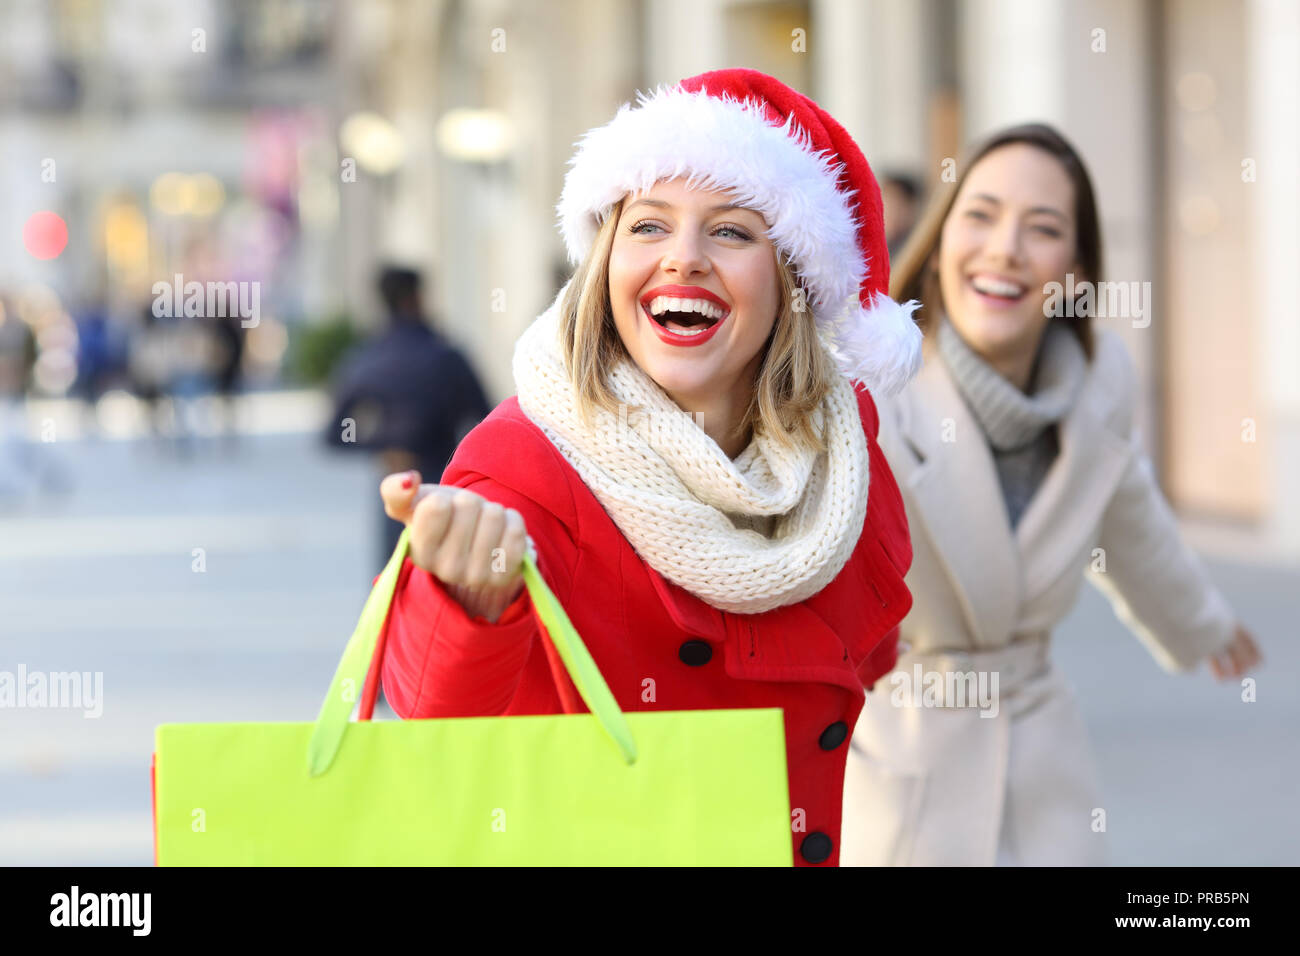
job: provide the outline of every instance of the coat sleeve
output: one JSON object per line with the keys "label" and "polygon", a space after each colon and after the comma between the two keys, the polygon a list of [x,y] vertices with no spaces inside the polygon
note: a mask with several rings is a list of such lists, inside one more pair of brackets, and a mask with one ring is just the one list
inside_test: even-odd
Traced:
{"label": "coat sleeve", "polygon": [[[381,670],[384,693],[395,713],[402,719],[502,715],[513,700],[535,641],[541,640],[541,630],[526,589],[494,624],[481,617],[470,617],[434,576],[405,559],[386,625],[387,631]],[[578,549],[566,526],[536,501],[490,478],[463,471],[445,483],[463,487],[520,512],[536,548],[539,572],[563,603],[571,592]]]}
{"label": "coat sleeve", "polygon": [[1162,668],[1170,672],[1192,671],[1205,656],[1218,652],[1231,641],[1236,619],[1226,600],[1213,584],[1199,559],[1183,541],[1171,509],[1158,486],[1137,430],[1131,430],[1129,463],[1103,516],[1099,544],[1104,554],[1104,572],[1096,561],[1089,564],[1086,578],[1108,598],[1117,616],[1143,643]]}

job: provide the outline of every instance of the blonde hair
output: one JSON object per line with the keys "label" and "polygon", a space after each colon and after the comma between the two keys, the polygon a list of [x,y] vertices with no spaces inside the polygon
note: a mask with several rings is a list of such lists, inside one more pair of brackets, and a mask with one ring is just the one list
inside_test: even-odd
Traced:
{"label": "blonde hair", "polygon": [[[813,426],[812,413],[820,407],[831,388],[836,369],[817,334],[806,295],[800,294],[797,272],[780,252],[775,255],[780,288],[777,316],[756,375],[753,396],[740,424],[740,433],[761,432],[787,447],[808,447],[820,452],[826,448],[822,437]],[[609,293],[608,271],[613,241],[624,203],[620,201],[604,220],[584,261],[576,268],[563,298],[558,323],[561,350],[569,377],[575,389],[580,414],[589,428],[598,409],[617,416],[620,405],[608,386],[605,373],[619,361],[630,358],[615,325]]]}

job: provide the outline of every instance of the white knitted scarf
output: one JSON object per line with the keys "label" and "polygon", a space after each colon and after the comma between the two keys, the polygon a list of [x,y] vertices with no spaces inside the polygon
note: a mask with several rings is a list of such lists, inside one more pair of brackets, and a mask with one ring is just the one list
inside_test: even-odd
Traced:
{"label": "white knitted scarf", "polygon": [[[862,532],[867,507],[869,458],[856,397],[847,377],[836,373],[831,391],[813,418],[827,445],[825,453],[784,448],[757,428],[749,447],[734,461],[633,362],[625,358],[607,373],[609,388],[627,411],[618,417],[598,411],[594,428],[584,427],[577,408],[576,391],[565,370],[557,331],[560,296],[520,337],[512,360],[520,407],[571,464],[640,557],[663,576],[717,609],[738,613],[759,613],[806,600],[833,580],[848,561]],[[774,515],[770,536],[741,526]]]}

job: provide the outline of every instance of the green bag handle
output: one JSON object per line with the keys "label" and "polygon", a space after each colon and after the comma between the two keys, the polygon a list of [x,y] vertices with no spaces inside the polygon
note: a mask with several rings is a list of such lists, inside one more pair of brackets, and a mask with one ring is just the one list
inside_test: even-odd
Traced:
{"label": "green bag handle", "polygon": [[[325,772],[331,765],[341,745],[356,700],[374,654],[379,635],[385,622],[409,545],[409,529],[404,529],[393,553],[368,597],[353,633],[346,646],[318,716],[308,748],[308,767],[311,777]],[[624,715],[564,609],[538,571],[533,543],[529,538],[523,562],[523,578],[533,604],[580,695],[629,765],[637,759],[637,749]]]}

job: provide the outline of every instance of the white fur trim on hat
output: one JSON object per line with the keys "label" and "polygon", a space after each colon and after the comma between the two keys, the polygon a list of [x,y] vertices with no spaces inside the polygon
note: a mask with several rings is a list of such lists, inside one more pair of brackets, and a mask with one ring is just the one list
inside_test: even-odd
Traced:
{"label": "white fur trim on hat", "polygon": [[797,264],[814,311],[842,301],[860,287],[865,268],[856,243],[856,225],[849,195],[835,188],[840,166],[815,155],[807,144],[808,136],[790,117],[784,126],[773,125],[755,102],[661,87],[652,94],[638,93],[639,108],[625,104],[610,123],[589,131],[581,140],[557,208],[570,261],[576,266],[587,253],[605,216],[624,195],[647,192],[657,181],[687,175],[692,188],[735,191],[738,201],[759,211],[769,224],[769,238]]}

